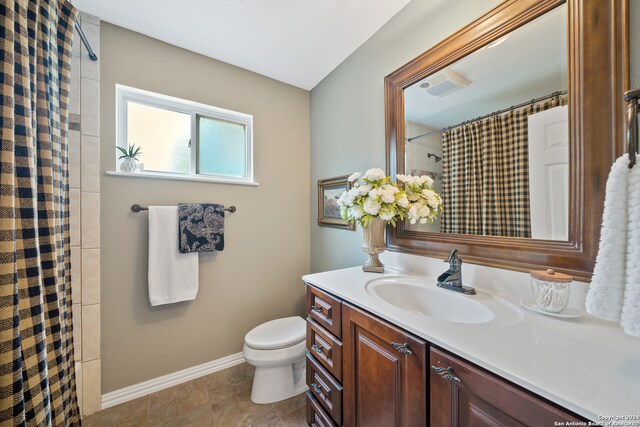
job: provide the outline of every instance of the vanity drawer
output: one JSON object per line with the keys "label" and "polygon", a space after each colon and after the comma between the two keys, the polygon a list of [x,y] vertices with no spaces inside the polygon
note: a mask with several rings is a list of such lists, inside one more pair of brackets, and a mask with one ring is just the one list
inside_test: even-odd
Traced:
{"label": "vanity drawer", "polygon": [[338,425],[333,422],[330,416],[329,417],[322,407],[317,401],[311,394],[312,393],[308,391],[306,394],[307,399],[307,403],[306,407],[307,411],[307,425],[314,427],[337,427]]}
{"label": "vanity drawer", "polygon": [[307,285],[306,306],[306,310],[309,316],[338,338],[341,338],[341,301],[312,286]]}
{"label": "vanity drawer", "polygon": [[331,335],[311,319],[307,318],[307,347],[311,354],[339,381],[342,379],[342,342]]}
{"label": "vanity drawer", "polygon": [[310,392],[314,394],[317,400],[324,408],[327,412],[338,424],[342,424],[342,395],[343,389],[341,385],[333,379],[331,375],[326,371],[322,367],[309,353],[307,356],[307,367],[306,371],[307,383],[310,389]]}

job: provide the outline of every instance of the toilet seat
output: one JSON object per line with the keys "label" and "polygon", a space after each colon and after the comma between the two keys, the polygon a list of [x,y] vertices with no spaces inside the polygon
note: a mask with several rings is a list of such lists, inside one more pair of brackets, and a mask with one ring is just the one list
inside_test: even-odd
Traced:
{"label": "toilet seat", "polygon": [[289,364],[299,359],[304,357],[307,351],[305,341],[301,341],[300,343],[282,349],[264,350],[253,349],[245,344],[243,347],[243,356],[248,363],[256,367],[261,366],[269,366]]}
{"label": "toilet seat", "polygon": [[250,348],[257,350],[273,350],[282,349],[293,346],[306,340],[306,322],[300,316],[293,316],[269,321],[254,328],[245,335],[245,345]]}

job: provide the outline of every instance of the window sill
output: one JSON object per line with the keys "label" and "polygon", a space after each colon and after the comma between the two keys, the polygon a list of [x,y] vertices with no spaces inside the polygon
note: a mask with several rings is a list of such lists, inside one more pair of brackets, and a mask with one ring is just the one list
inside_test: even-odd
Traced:
{"label": "window sill", "polygon": [[256,182],[241,181],[230,179],[226,179],[215,177],[209,177],[201,175],[181,175],[156,172],[142,172],[128,173],[116,171],[106,171],[106,175],[112,176],[138,178],[159,179],[182,181],[206,182],[213,183],[250,186],[257,186],[260,184]]}

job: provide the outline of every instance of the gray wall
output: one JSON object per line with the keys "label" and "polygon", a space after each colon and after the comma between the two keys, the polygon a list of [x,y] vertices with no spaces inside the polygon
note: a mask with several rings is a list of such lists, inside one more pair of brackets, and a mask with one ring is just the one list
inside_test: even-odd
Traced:
{"label": "gray wall", "polygon": [[[101,159],[102,311],[102,392],[108,392],[241,351],[245,333],[257,324],[274,318],[303,313],[303,290],[299,277],[309,271],[309,155],[310,121],[308,92],[230,65],[222,63],[103,22],[101,36],[101,136],[102,140]],[[260,187],[105,176],[103,172],[115,169],[115,83],[131,86],[254,115],[254,143],[255,175]],[[225,249],[221,254],[200,254],[200,289],[195,301],[156,307],[149,306],[147,289],[147,244],[148,222],[146,213],[129,213],[131,204],[164,205],[200,201],[218,202],[237,206],[238,212],[226,216]]]}
{"label": "gray wall", "polygon": [[[385,167],[384,91],[383,86],[384,77],[404,64],[498,4],[498,0],[421,1],[413,0],[364,44],[311,91],[311,190],[314,195],[317,180],[323,178],[364,170],[370,167]],[[312,196],[311,221],[311,271],[328,270],[362,264],[365,255],[358,249],[362,239],[360,227],[354,232],[318,227],[316,223],[317,201]],[[631,10],[632,87],[637,87],[640,83],[640,0],[630,0]]]}
{"label": "gray wall", "polygon": [[[371,167],[385,168],[384,77],[424,51],[496,5],[500,0],[421,1],[414,0],[402,10],[311,91],[311,189],[313,194],[318,179],[361,171]],[[362,239],[360,226],[355,232],[320,227],[316,225],[317,200],[312,197],[311,218],[311,271],[320,271],[362,264],[365,255],[359,248]]]}

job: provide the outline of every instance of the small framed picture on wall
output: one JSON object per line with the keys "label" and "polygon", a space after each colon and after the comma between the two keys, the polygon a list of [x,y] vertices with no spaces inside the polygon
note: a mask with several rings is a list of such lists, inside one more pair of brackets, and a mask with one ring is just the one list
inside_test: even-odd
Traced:
{"label": "small framed picture on wall", "polygon": [[351,183],[347,181],[348,175],[318,180],[318,226],[338,228],[342,229],[355,230],[355,223],[341,218],[338,200],[342,192],[351,188]]}

